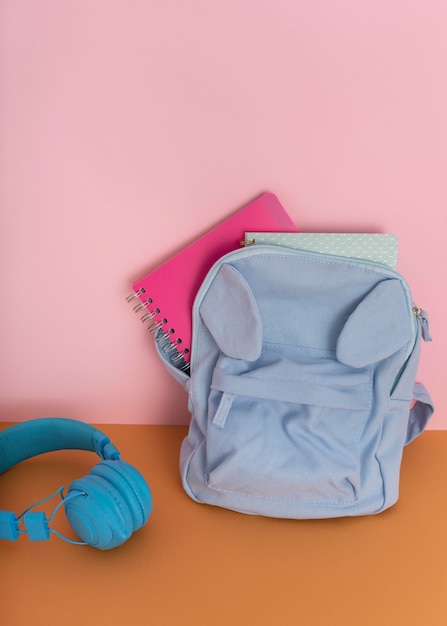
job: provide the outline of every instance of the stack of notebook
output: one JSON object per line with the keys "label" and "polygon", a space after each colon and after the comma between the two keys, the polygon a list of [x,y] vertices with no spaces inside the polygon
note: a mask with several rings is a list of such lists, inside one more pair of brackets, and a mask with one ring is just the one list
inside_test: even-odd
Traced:
{"label": "stack of notebook", "polygon": [[240,210],[180,252],[133,284],[133,293],[126,299],[134,304],[134,312],[140,313],[142,322],[148,323],[150,330],[172,351],[171,362],[184,371],[188,371],[191,347],[192,325],[192,311],[194,299],[202,282],[214,263],[223,255],[244,245],[273,245],[371,261],[388,265],[395,270],[397,262],[397,236],[387,234],[315,233],[300,233],[290,217],[275,195],[271,193],[266,193]]}

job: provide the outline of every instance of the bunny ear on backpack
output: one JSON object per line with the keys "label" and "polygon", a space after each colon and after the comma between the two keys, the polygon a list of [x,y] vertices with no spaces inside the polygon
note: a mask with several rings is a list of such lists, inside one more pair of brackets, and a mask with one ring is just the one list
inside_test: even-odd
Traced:
{"label": "bunny ear on backpack", "polygon": [[233,267],[227,264],[223,264],[208,290],[200,306],[200,314],[212,336],[223,353],[232,358],[253,361],[260,357],[262,345],[262,324],[260,314],[252,292],[242,275]]}
{"label": "bunny ear on backpack", "polygon": [[405,295],[398,280],[388,279],[381,282],[369,292],[366,296],[358,305],[348,318],[337,340],[336,354],[339,361],[347,365],[357,368],[363,367],[380,361],[395,353],[412,340],[411,325],[401,323],[406,314],[411,315]]}

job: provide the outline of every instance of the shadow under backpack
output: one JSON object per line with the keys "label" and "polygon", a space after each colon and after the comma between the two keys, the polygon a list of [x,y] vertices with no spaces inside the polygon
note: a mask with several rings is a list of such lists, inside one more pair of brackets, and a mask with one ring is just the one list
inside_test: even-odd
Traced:
{"label": "shadow under backpack", "polygon": [[415,382],[422,338],[430,341],[427,315],[414,304],[407,282],[398,272],[378,263],[266,245],[254,245],[226,254],[209,271],[196,297],[193,310],[193,336],[189,376],[170,361],[163,334],[156,336],[157,352],[174,378],[183,385],[189,395],[190,427],[181,447],[180,467],[184,490],[196,501],[251,514],[287,518],[321,518],[375,514],[393,505],[398,499],[400,467],[404,447],[423,431],[434,409],[424,385]]}

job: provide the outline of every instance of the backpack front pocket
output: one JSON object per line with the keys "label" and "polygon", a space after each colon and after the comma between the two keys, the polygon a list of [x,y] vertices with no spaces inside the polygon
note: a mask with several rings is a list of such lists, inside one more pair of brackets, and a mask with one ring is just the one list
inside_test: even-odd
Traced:
{"label": "backpack front pocket", "polygon": [[360,439],[371,406],[372,376],[369,368],[355,369],[338,362],[333,351],[271,344],[264,344],[261,358],[253,363],[221,356],[215,368],[208,405],[208,421],[206,442],[207,484],[212,489],[257,497],[326,505],[342,505],[354,502],[358,496],[361,478]]}

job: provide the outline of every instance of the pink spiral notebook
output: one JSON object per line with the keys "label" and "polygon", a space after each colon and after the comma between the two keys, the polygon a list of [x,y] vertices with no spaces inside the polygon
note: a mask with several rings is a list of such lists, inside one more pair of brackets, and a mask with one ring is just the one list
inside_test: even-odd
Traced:
{"label": "pink spiral notebook", "polygon": [[128,302],[138,301],[134,309],[136,313],[142,313],[141,321],[148,323],[151,331],[156,333],[156,337],[164,339],[164,344],[168,343],[168,349],[174,352],[173,363],[178,362],[178,367],[186,369],[190,359],[192,327],[192,309],[195,296],[205,276],[214,263],[223,255],[240,247],[246,231],[272,231],[297,232],[297,228],[275,195],[271,193],[265,193],[218,225],[180,252],[133,284],[133,293],[127,298]]}

